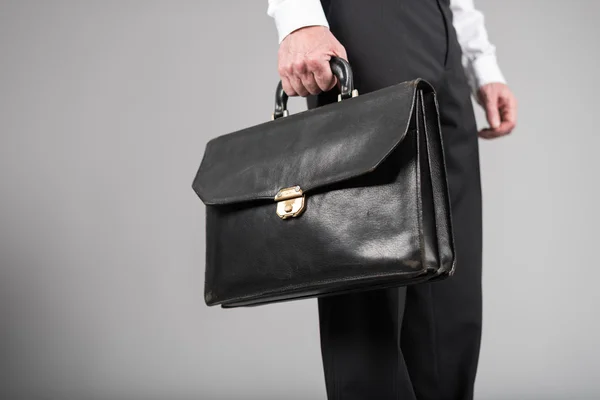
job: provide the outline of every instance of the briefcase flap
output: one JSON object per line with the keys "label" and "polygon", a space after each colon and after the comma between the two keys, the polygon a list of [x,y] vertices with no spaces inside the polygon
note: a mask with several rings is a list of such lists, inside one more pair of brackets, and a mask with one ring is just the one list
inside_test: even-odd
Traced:
{"label": "briefcase flap", "polygon": [[305,194],[320,187],[345,180],[371,172],[383,161],[406,136],[415,102],[417,89],[434,90],[423,79],[399,84],[374,92],[265,123],[212,139],[207,144],[202,161],[192,186],[205,205],[221,205],[263,199],[272,199],[283,188],[299,186]]}

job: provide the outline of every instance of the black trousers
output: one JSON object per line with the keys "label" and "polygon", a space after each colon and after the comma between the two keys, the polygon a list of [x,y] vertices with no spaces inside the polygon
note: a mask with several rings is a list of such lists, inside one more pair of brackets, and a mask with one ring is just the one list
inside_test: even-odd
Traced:
{"label": "black trousers", "polygon": [[[470,93],[461,64],[461,52],[452,23],[448,0],[322,0],[332,32],[346,48],[359,93],[365,93],[418,77],[424,78],[433,84],[438,94],[444,143],[447,162],[456,245],[457,263],[455,275],[444,281],[401,288],[322,298],[318,301],[322,354],[328,399],[359,400],[461,400],[472,399],[480,345],[481,325],[481,203],[478,143]],[[308,100],[310,108],[337,100],[332,94],[325,93]]]}

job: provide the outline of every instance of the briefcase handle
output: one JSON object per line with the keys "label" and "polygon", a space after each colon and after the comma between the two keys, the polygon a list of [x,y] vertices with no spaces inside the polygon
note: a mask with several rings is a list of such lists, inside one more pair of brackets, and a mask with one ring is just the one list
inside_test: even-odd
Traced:
{"label": "briefcase handle", "polygon": [[[354,88],[354,81],[351,67],[347,61],[338,57],[332,56],[330,62],[330,66],[333,74],[336,76],[340,93],[338,97],[338,101],[357,96],[358,92]],[[275,98],[275,107],[272,119],[283,117],[288,115],[287,106],[288,96],[283,89],[281,81],[279,81],[276,91]]]}

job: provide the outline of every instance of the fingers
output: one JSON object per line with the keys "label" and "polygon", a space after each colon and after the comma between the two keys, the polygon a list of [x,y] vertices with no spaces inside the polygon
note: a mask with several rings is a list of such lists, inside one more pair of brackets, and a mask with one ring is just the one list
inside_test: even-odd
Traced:
{"label": "fingers", "polygon": [[488,96],[485,100],[485,105],[486,117],[489,124],[492,129],[498,128],[500,124],[500,116],[497,101],[497,97],[493,96]]}
{"label": "fingers", "polygon": [[284,90],[290,96],[301,96],[316,95],[323,91],[327,91],[335,86],[336,81],[331,71],[328,60],[300,60],[293,63],[290,68],[285,68],[282,75],[282,82]]}
{"label": "fingers", "polygon": [[283,66],[279,70],[283,88],[288,96],[302,96],[315,95],[323,91],[331,89],[335,83],[328,61],[322,61],[318,62],[312,61],[305,61],[301,60],[295,62],[288,66]]}
{"label": "fingers", "polygon": [[516,121],[512,118],[512,114],[508,111],[501,111],[502,119],[500,125],[496,128],[488,128],[484,129],[479,132],[479,136],[485,139],[491,139],[496,138],[510,134],[516,125]]}
{"label": "fingers", "polygon": [[306,96],[309,94],[316,95],[321,91],[316,81],[310,64],[306,61],[301,60],[293,64],[293,71],[295,80],[301,85],[300,90],[296,90],[300,96]]}
{"label": "fingers", "polygon": [[294,74],[288,78],[292,87],[297,95],[302,96],[307,96],[309,92],[308,91],[304,86],[302,81],[299,77],[298,75]]}
{"label": "fingers", "polygon": [[338,47],[337,45],[334,49],[334,54],[339,57],[342,58],[347,61],[348,59],[348,57],[345,48],[338,42],[337,41]]}
{"label": "fingers", "polygon": [[315,83],[320,91],[328,91],[332,89],[336,84],[336,80],[332,72],[328,61],[324,60],[323,61],[313,60],[309,66],[313,71],[313,75],[315,79]]}
{"label": "fingers", "polygon": [[336,85],[336,79],[332,73],[329,63],[332,56],[336,55],[347,60],[345,49],[326,27],[320,26],[313,26],[299,29],[291,33],[281,42],[279,52],[279,66],[278,70],[281,78],[284,91],[290,96],[300,96],[315,95],[323,91],[328,91]]}
{"label": "fingers", "polygon": [[334,88],[337,83],[337,79],[332,73],[329,62],[334,55],[345,60],[348,60],[347,54],[345,48],[338,42],[336,42],[330,54],[322,60],[313,60],[309,66],[312,68],[317,84],[322,91],[328,91]]}
{"label": "fingers", "polygon": [[500,108],[501,118],[502,121],[509,123],[510,129],[512,131],[516,125],[517,117],[517,103],[516,99],[512,93],[508,93],[507,95],[502,98],[502,104]]}
{"label": "fingers", "polygon": [[507,122],[503,122],[496,128],[489,128],[483,129],[479,132],[479,136],[485,139],[491,139],[496,138],[507,135],[511,132],[514,127],[514,124]]}
{"label": "fingers", "polygon": [[292,85],[289,77],[292,76],[293,71],[292,70],[291,65],[287,65],[281,62],[279,64],[278,70],[282,84],[283,89],[285,93],[289,96],[297,96],[298,94]]}
{"label": "fingers", "polygon": [[[309,90],[306,88],[305,83],[312,88],[316,87],[316,83],[312,85],[308,82],[309,78],[308,79],[306,72],[301,75],[291,66],[289,67],[285,66],[287,67],[280,68],[280,75],[283,89],[288,96],[306,96],[309,94]],[[303,76],[305,80],[304,83],[300,76]]]}
{"label": "fingers", "polygon": [[480,131],[479,136],[485,139],[491,139],[496,138],[510,134],[516,125],[517,109],[517,104],[516,99],[506,84],[498,83],[492,83],[482,87],[479,94],[481,102],[485,109],[488,122],[490,127]]}
{"label": "fingers", "polygon": [[282,86],[285,93],[289,96],[295,96],[299,95],[297,93],[292,86],[289,79],[286,77],[281,77]]}

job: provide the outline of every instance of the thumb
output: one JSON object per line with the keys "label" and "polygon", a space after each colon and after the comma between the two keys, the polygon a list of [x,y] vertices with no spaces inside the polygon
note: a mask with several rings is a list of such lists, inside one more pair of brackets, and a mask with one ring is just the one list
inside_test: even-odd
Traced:
{"label": "thumb", "polygon": [[487,98],[486,97],[485,106],[487,120],[489,124],[492,129],[498,128],[500,125],[500,116],[498,107],[497,96],[492,96]]}

